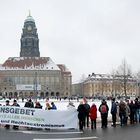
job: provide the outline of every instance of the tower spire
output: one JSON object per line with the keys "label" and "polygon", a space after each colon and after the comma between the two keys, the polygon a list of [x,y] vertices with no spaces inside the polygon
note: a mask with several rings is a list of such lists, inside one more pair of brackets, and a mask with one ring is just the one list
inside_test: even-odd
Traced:
{"label": "tower spire", "polygon": [[21,44],[20,57],[40,57],[39,46],[39,41],[38,37],[37,30],[34,19],[32,17],[30,13],[30,12],[29,10],[29,15],[27,17],[24,22],[23,30],[22,30],[23,32],[21,36]]}
{"label": "tower spire", "polygon": [[31,11],[29,9],[29,16],[31,16]]}

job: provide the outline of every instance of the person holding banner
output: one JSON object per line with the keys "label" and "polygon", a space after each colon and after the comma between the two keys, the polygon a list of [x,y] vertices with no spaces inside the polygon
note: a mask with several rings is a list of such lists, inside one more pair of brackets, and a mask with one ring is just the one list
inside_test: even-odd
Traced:
{"label": "person holding banner", "polygon": [[53,110],[57,110],[57,108],[55,104],[53,103],[55,102],[51,102],[51,108],[49,109]]}
{"label": "person holding banner", "polygon": [[34,104],[30,98],[25,104],[24,107],[33,108],[34,108]]}
{"label": "person holding banner", "polygon": [[[8,100],[6,100],[6,105],[4,106],[10,106],[10,101]],[[10,129],[10,125],[8,124],[7,123],[4,127],[7,129]]]}
{"label": "person holding banner", "polygon": [[43,109],[42,108],[42,104],[41,106],[40,102],[36,102],[35,104],[35,108]]}
{"label": "person holding banner", "polygon": [[51,104],[50,106],[49,102],[46,102],[46,105],[45,110],[50,110],[51,108]]}
{"label": "person holding banner", "polygon": [[[17,100],[14,100],[13,103],[12,107],[13,106],[20,107],[20,106],[17,102]],[[19,127],[20,126],[14,125],[13,124],[13,129],[18,129]]]}

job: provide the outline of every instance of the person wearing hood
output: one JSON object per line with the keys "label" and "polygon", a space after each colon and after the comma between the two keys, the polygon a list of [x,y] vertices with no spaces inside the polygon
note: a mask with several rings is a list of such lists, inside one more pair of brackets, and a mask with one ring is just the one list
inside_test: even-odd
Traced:
{"label": "person wearing hood", "polygon": [[89,115],[91,122],[91,128],[93,131],[93,126],[96,130],[96,124],[97,112],[97,108],[95,104],[93,103],[89,110]]}

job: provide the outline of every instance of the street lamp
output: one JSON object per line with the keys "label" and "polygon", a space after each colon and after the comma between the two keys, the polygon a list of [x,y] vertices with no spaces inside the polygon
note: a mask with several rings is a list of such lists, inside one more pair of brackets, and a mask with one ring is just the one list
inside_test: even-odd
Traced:
{"label": "street lamp", "polygon": [[35,72],[34,83],[34,96],[36,102],[37,100],[37,96],[38,98],[37,93],[38,95],[37,90],[37,72]]}

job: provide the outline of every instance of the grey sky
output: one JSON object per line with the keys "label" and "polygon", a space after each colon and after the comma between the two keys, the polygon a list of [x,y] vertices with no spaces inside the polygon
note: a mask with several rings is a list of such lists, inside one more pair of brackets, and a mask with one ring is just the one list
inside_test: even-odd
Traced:
{"label": "grey sky", "polygon": [[73,77],[73,83],[79,80],[83,74],[87,75],[93,72],[98,73],[110,73],[112,69],[116,69],[121,64],[124,57],[129,65],[130,64],[133,71],[136,72],[140,69],[140,10],[140,0],[0,0],[0,49],[1,47],[0,56],[0,63],[2,63],[9,57],[18,57],[20,52],[20,39],[24,22],[28,14],[29,9],[31,12],[31,14],[35,20],[38,31],[40,42],[40,52],[41,56],[46,57],[51,57],[53,61],[57,64],[65,64],[69,68],[72,73]]}

